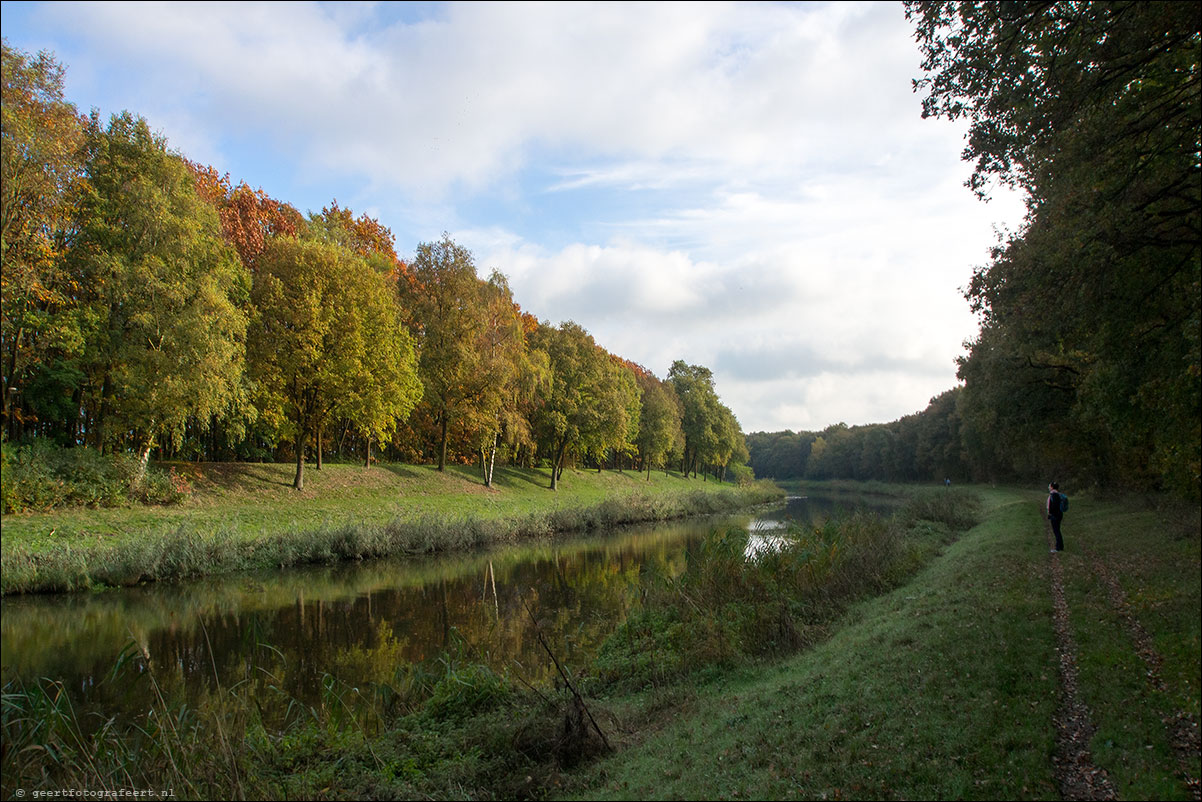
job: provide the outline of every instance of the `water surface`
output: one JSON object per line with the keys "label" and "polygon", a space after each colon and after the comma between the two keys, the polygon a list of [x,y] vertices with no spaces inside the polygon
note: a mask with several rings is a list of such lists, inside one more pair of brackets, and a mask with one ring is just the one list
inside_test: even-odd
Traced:
{"label": "water surface", "polygon": [[643,582],[680,574],[705,535],[717,528],[735,526],[750,530],[749,549],[768,547],[789,520],[814,526],[840,510],[840,503],[816,498],[790,498],[787,504],[752,513],[624,528],[592,537],[531,542],[473,553],[376,561],[223,576],[91,593],[5,598],[1,603],[2,682],[48,678],[64,682],[83,708],[109,714],[145,711],[156,693],[194,704],[219,688],[250,686],[268,696],[315,705],[332,676],[352,687],[391,682],[398,667],[458,658],[484,662],[535,685],[547,682],[555,670],[538,635],[565,665],[583,667],[638,600]]}

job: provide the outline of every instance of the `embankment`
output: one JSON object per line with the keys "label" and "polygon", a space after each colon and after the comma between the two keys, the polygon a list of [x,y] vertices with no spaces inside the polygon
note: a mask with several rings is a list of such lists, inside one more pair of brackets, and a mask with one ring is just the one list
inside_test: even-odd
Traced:
{"label": "embankment", "polygon": [[2,594],[69,591],[256,569],[464,549],[519,539],[720,512],[779,499],[783,493],[769,482],[743,486],[723,485],[659,473],[651,477],[617,472],[570,471],[559,492],[550,491],[543,471],[514,469],[498,470],[494,488],[484,488],[468,469],[439,472],[423,466],[326,466],[322,472],[311,471],[306,491],[298,494],[288,487],[287,466],[264,465],[224,466],[182,466],[195,489],[181,506],[59,510],[32,515],[5,516],[0,585]]}

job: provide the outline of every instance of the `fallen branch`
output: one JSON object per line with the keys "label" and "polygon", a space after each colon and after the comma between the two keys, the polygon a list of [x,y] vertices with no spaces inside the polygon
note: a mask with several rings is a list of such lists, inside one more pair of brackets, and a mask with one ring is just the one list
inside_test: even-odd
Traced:
{"label": "fallen branch", "polygon": [[541,646],[548,654],[569,691],[573,694],[574,700],[578,707],[584,711],[597,734],[601,739],[607,751],[613,751],[606,736],[597,723],[583,698],[571,681],[567,673],[547,643],[537,619],[523,597],[521,601],[534,625],[536,635]]}

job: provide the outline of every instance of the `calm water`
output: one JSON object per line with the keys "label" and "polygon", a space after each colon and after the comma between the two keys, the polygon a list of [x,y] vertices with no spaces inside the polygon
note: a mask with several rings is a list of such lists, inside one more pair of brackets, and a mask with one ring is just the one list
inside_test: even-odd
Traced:
{"label": "calm water", "polygon": [[535,685],[548,681],[554,669],[538,641],[535,620],[561,662],[582,667],[629,611],[646,576],[678,576],[704,536],[717,527],[739,526],[749,529],[749,554],[770,546],[787,519],[815,525],[839,510],[830,500],[793,498],[785,505],[749,514],[626,528],[599,537],[524,544],[475,553],[218,577],[182,583],[165,583],[99,593],[5,598],[0,604],[2,682],[46,677],[64,682],[85,708],[111,713],[146,709],[155,684],[166,697],[195,702],[214,689],[248,683],[281,699],[318,700],[329,675],[352,685],[390,681],[397,666],[441,659],[448,652],[505,669]]}

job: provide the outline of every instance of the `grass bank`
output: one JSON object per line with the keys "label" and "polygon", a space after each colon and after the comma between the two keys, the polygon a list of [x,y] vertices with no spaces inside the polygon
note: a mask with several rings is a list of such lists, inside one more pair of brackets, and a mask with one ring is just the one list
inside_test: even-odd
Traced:
{"label": "grass bank", "polygon": [[[609,640],[597,664],[566,666],[556,687],[532,688],[453,652],[421,665],[392,665],[391,674],[362,688],[349,688],[330,675],[324,678],[325,698],[318,704],[261,705],[276,689],[247,682],[213,692],[195,708],[164,701],[134,722],[109,720],[98,730],[80,721],[69,706],[67,689],[48,681],[5,690],[4,735],[10,746],[4,776],[10,790],[56,782],[109,790],[125,781],[176,788],[186,797],[309,798],[543,797],[567,786],[571,770],[595,756],[610,736],[618,747],[627,737],[613,724],[628,716],[651,721],[670,709],[644,702],[649,691],[658,700],[780,657],[825,637],[825,627],[854,600],[901,583],[954,536],[948,525],[919,519],[923,505],[910,505],[910,517],[855,516],[833,520],[816,529],[796,529],[785,546],[748,559],[748,546],[760,536],[743,529],[716,532],[689,558],[683,575],[646,573],[642,605]],[[155,683],[158,669],[132,647],[103,682],[127,682],[129,675]]]}
{"label": "grass bank", "polygon": [[660,472],[648,477],[633,473],[582,471],[568,472],[558,492],[550,492],[545,470],[497,469],[493,488],[485,488],[471,469],[453,467],[441,473],[427,466],[377,464],[372,467],[333,465],[309,471],[304,492],[292,490],[290,466],[269,464],[181,464],[170,466],[191,488],[180,505],[61,509],[50,512],[4,516],[0,580],[2,593],[66,591],[270,567],[461,549],[520,538],[717,512],[779,498],[780,490],[762,482],[745,488],[691,480]]}
{"label": "grass bank", "polygon": [[[889,523],[851,518],[795,535],[792,553],[749,562],[732,533],[716,533],[678,579],[647,576],[646,603],[615,634],[595,665],[564,667],[566,680],[553,689],[531,689],[453,654],[428,667],[399,667],[391,682],[356,690],[327,679],[327,700],[284,721],[265,722],[241,689],[228,689],[202,710],[164,708],[131,735],[112,728],[81,738],[60,689],[47,685],[5,692],[6,795],[26,777],[54,786],[69,780],[93,789],[174,784],[180,797],[311,798],[821,798],[1058,799],[1055,763],[1061,682],[1051,595],[1052,560],[1059,562],[1079,672],[1077,692],[1095,729],[1089,744],[1092,762],[1109,776],[1121,799],[1194,799],[1198,774],[1200,558],[1198,512],[1136,499],[1075,499],[1065,525],[1066,553],[1050,556],[1039,492],[983,488],[978,524],[960,533],[966,506],[944,491],[918,499]],[[1192,722],[1195,741],[1179,743]]]}
{"label": "grass bank", "polygon": [[[835,625],[830,638],[790,659],[723,677],[719,682],[677,688],[666,714],[641,718],[636,705],[616,727],[627,733],[621,750],[570,776],[570,793],[580,798],[816,798],[1057,799],[1054,761],[1060,682],[1050,594],[1050,559],[1062,561],[1070,622],[1078,646],[1079,691],[1096,728],[1089,745],[1095,765],[1109,775],[1121,799],[1196,799],[1199,704],[1199,529],[1197,512],[1137,499],[1098,500],[1076,497],[1065,523],[1066,553],[1049,556],[1040,493],[985,489],[986,517],[905,586],[854,607]],[[1161,685],[1149,680],[1149,663],[1131,636],[1128,615],[1148,633]],[[1126,596],[1125,611],[1113,604],[1098,565],[1110,573]],[[1193,746],[1175,747],[1180,717],[1193,724]]]}

